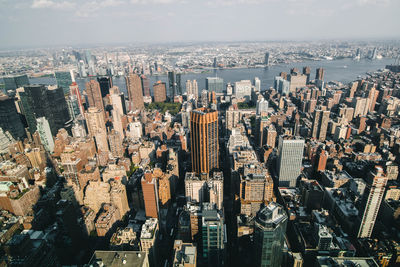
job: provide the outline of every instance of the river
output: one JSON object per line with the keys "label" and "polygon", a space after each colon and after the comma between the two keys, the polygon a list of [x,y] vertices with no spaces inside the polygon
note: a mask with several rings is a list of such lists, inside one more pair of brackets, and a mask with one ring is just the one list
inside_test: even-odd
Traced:
{"label": "river", "polygon": [[[374,71],[384,68],[387,64],[393,64],[394,59],[384,58],[380,60],[369,60],[365,59],[357,61],[350,59],[315,61],[307,61],[298,63],[274,65],[267,68],[249,68],[212,70],[208,73],[194,73],[182,74],[182,88],[185,92],[185,84],[186,80],[191,80],[196,79],[198,83],[199,92],[205,88],[205,78],[217,76],[223,78],[225,84],[228,82],[233,83],[236,81],[249,79],[252,80],[257,76],[261,81],[261,89],[265,90],[272,86],[275,77],[281,72],[290,72],[291,68],[295,67],[302,71],[303,66],[307,66],[311,67],[311,79],[315,79],[315,74],[316,68],[322,67],[325,71],[325,81],[337,81],[345,83],[351,82],[360,76],[365,77],[367,72]],[[42,77],[38,78],[30,78],[31,84],[56,84],[55,78],[47,77]],[[114,77],[113,80],[114,85],[119,87],[121,91],[126,92],[126,86],[124,77]],[[166,75],[155,75],[149,77],[152,90],[152,84],[159,80],[168,83],[168,79]],[[81,90],[85,88],[85,83],[92,78],[78,79],[76,81]]]}

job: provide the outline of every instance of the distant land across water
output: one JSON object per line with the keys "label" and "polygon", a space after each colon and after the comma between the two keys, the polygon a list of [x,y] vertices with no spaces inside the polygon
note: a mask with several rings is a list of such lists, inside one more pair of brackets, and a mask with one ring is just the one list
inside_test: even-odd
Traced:
{"label": "distant land across water", "polygon": [[[357,61],[351,59],[312,61],[297,62],[290,64],[284,64],[274,65],[267,68],[255,68],[217,69],[207,73],[192,73],[182,74],[181,80],[183,93],[187,90],[185,88],[186,80],[196,79],[198,83],[199,93],[205,88],[205,79],[208,77],[213,77],[217,76],[223,78],[225,84],[229,82],[233,83],[240,80],[252,80],[257,76],[261,81],[261,90],[266,90],[273,86],[274,77],[279,75],[280,71],[289,73],[291,68],[296,67],[301,73],[303,66],[309,66],[311,69],[311,79],[315,79],[315,72],[317,68],[321,67],[325,69],[325,76],[324,80],[327,82],[332,81],[338,81],[343,83],[347,83],[356,79],[360,76],[365,77],[367,72],[372,72],[394,63],[394,59],[388,58],[384,58],[379,60],[370,60],[364,59]],[[47,77],[42,77],[38,78],[30,78],[31,84],[56,84],[55,78]],[[149,77],[151,90],[152,92],[152,85],[157,81],[161,81],[166,82],[168,88],[168,79],[167,75],[154,75]],[[119,87],[122,92],[126,93],[126,86],[124,77],[114,77],[113,80],[114,85]],[[85,83],[91,79],[95,79],[95,77],[81,79],[77,78],[76,81],[81,90],[85,89]]]}

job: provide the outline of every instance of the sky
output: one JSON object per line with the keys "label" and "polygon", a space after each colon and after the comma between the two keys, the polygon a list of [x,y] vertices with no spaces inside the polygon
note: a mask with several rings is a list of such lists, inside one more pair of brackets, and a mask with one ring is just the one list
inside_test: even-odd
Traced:
{"label": "sky", "polygon": [[330,39],[400,39],[400,15],[400,0],[394,0],[0,0],[0,47],[43,47],[86,44],[161,43],[212,41],[248,41]]}

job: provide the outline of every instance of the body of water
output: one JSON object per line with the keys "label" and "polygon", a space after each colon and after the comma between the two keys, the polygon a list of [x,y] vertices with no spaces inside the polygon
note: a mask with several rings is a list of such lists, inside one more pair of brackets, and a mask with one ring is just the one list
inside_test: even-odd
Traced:
{"label": "body of water", "polygon": [[[261,89],[265,90],[273,86],[274,77],[279,75],[280,71],[289,73],[291,68],[295,67],[302,71],[303,66],[309,66],[311,69],[311,79],[315,78],[315,70],[320,67],[324,68],[324,81],[337,81],[345,83],[351,82],[360,76],[365,77],[367,72],[375,71],[379,69],[383,69],[386,65],[393,64],[394,59],[383,59],[379,60],[362,60],[356,61],[351,59],[315,61],[308,61],[297,63],[276,65],[265,68],[221,69],[223,70],[212,70],[208,73],[194,73],[182,74],[182,90],[185,91],[185,86],[186,80],[197,80],[200,94],[202,89],[205,89],[205,79],[208,77],[213,77],[217,76],[223,78],[225,84],[229,82],[233,83],[240,80],[252,80],[257,76],[261,81]],[[45,77],[29,79],[32,84],[56,84],[55,78]],[[152,92],[152,86],[155,82],[160,80],[166,83],[168,88],[168,79],[167,75],[155,75],[149,77],[151,90]],[[114,85],[119,87],[121,91],[126,93],[126,86],[124,77],[113,77]],[[96,78],[85,78],[76,80],[81,90],[85,89],[85,83],[91,79]]]}

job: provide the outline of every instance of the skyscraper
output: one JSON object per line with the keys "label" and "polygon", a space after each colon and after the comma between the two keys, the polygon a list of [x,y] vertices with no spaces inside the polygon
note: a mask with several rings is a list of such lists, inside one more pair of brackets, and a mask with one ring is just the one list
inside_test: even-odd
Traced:
{"label": "skyscraper", "polygon": [[104,106],[102,98],[102,95],[99,82],[98,82],[94,80],[90,80],[90,81],[86,83],[86,88],[87,98],[88,96],[89,107],[94,107],[104,111]]}
{"label": "skyscraper", "polygon": [[150,82],[149,78],[148,78],[144,75],[142,75],[141,78],[143,93],[144,96],[149,96],[151,95],[150,90]]}
{"label": "skyscraper", "polygon": [[19,75],[21,76],[3,77],[3,80],[5,85],[5,89],[6,91],[10,90],[15,91],[17,88],[25,86],[30,84],[29,81],[28,76],[26,75]]}
{"label": "skyscraper", "polygon": [[205,108],[199,108],[191,111],[191,125],[190,129],[191,149],[192,171],[198,174],[204,173],[208,173],[213,170],[219,168],[218,139],[218,112],[214,110]]}
{"label": "skyscraper", "polygon": [[87,125],[89,134],[93,139],[93,137],[95,138],[96,144],[98,151],[107,152],[110,150],[108,148],[107,135],[104,118],[104,114],[102,110],[95,108],[89,108],[85,115]]}
{"label": "skyscraper", "polygon": [[72,79],[71,74],[68,70],[68,72],[55,72],[55,76],[57,83],[58,87],[61,87],[63,90],[65,94],[69,93],[69,87],[72,83]]}
{"label": "skyscraper", "polygon": [[24,125],[23,124],[18,113],[13,99],[12,99],[7,96],[0,96],[0,128],[1,128],[5,131],[7,131],[12,135],[14,139],[22,139],[25,135]]}
{"label": "skyscraper", "polygon": [[304,146],[305,140],[298,137],[290,137],[281,135],[279,138],[278,152],[277,169],[279,181],[279,186],[290,187],[296,186],[296,181],[301,171]]}
{"label": "skyscraper", "polygon": [[169,73],[168,71],[168,79],[169,87],[168,98],[169,96],[172,100],[176,94],[176,85],[177,87],[175,73],[174,71],[170,71]]}
{"label": "skyscraper", "polygon": [[269,52],[266,52],[265,55],[264,62],[266,66],[269,66],[270,62],[270,56]]}
{"label": "skyscraper", "polygon": [[222,78],[216,77],[207,77],[206,80],[206,90],[210,92],[213,91],[217,93],[223,93],[224,87],[224,82]]}
{"label": "skyscraper", "polygon": [[210,203],[203,203],[202,210],[202,216],[201,231],[203,250],[202,256],[205,262],[207,262],[209,266],[224,266],[224,252],[226,240],[225,231],[225,227],[223,218],[222,211],[217,210],[215,206]]}
{"label": "skyscraper", "polygon": [[243,80],[235,82],[235,84],[234,89],[236,98],[238,99],[245,98],[248,100],[250,100],[251,95],[251,91],[252,85],[250,80]]}
{"label": "skyscraper", "polygon": [[187,80],[186,83],[186,90],[188,97],[191,95],[195,98],[197,99],[198,97],[198,85],[196,80],[190,81],[192,80]]}
{"label": "skyscraper", "polygon": [[284,209],[278,203],[271,202],[268,206],[262,207],[257,214],[255,222],[254,239],[255,258],[256,266],[267,267],[280,267],[282,263],[283,248],[288,217]]}
{"label": "skyscraper", "polygon": [[318,109],[319,110],[315,110],[314,117],[314,119],[312,127],[312,137],[323,142],[326,138],[327,129],[329,121],[330,111],[329,111]]}
{"label": "skyscraper", "polygon": [[367,238],[371,237],[372,232],[374,228],[375,223],[381,204],[385,191],[388,179],[385,175],[382,167],[376,165],[374,170],[370,172],[367,177],[367,186],[363,196],[362,205],[362,209],[359,211],[362,212],[362,217],[360,226],[357,237],[360,238]]}
{"label": "skyscraper", "polygon": [[32,85],[30,86],[25,86],[23,91],[19,92],[21,99],[24,114],[27,120],[29,131],[33,134],[36,130],[36,118],[44,117],[48,120],[53,136],[55,136],[60,128],[65,127],[65,123],[70,120],[67,105],[62,88],[56,86]]}
{"label": "skyscraper", "polygon": [[316,70],[316,74],[315,78],[316,80],[320,80],[323,81],[324,79],[324,69],[322,68],[317,68]]}
{"label": "skyscraper", "polygon": [[52,136],[48,120],[44,117],[39,117],[41,118],[37,118],[37,130],[39,134],[41,142],[46,150],[51,153],[54,151],[54,143],[53,136]]}
{"label": "skyscraper", "polygon": [[109,89],[113,86],[112,77],[108,76],[100,76],[102,77],[97,77],[97,80],[99,84],[102,98],[103,98],[110,93]]}
{"label": "skyscraper", "polygon": [[306,75],[307,77],[307,81],[306,79],[307,84],[308,84],[310,80],[311,70],[309,66],[305,66],[307,67],[303,67],[303,75]]}
{"label": "skyscraper", "polygon": [[256,91],[260,92],[261,88],[261,82],[259,78],[257,77],[254,78],[254,83],[255,91]]}
{"label": "skyscraper", "polygon": [[177,75],[176,73],[176,89],[174,97],[176,95],[181,95],[182,93],[181,75],[179,72]]}
{"label": "skyscraper", "polygon": [[153,85],[154,97],[154,102],[165,102],[166,100],[166,84],[160,81],[158,81]]}
{"label": "skyscraper", "polygon": [[130,73],[129,76],[125,77],[126,81],[126,86],[128,93],[129,100],[131,105],[130,110],[143,109],[144,107],[143,97],[142,84],[141,80],[138,74]]}
{"label": "skyscraper", "polygon": [[70,95],[72,96],[76,96],[78,102],[79,108],[81,114],[84,115],[84,108],[83,106],[81,94],[78,86],[76,82],[71,82],[73,83],[69,86],[70,90]]}

